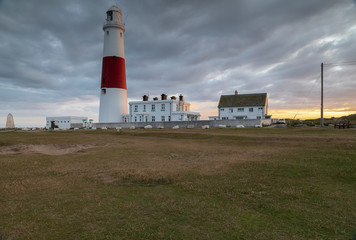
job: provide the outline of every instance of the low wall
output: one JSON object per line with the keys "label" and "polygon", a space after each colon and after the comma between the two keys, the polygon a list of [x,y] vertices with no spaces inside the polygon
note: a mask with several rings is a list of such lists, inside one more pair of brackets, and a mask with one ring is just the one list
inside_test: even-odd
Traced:
{"label": "low wall", "polygon": [[[203,128],[201,127],[207,125],[211,128],[219,128],[220,125],[224,125],[227,127],[234,128],[238,125],[242,125],[245,127],[254,127],[261,124],[268,125],[272,124],[270,119],[242,119],[240,120],[210,120],[188,121],[181,121],[159,122],[141,122],[119,123],[93,123],[92,126],[99,129],[104,127],[109,128],[115,128],[120,127],[123,129],[128,129],[133,126],[136,128],[143,128],[148,125],[150,125],[154,128],[161,128],[159,127],[168,128],[172,128],[175,126],[179,126],[179,128]],[[71,128],[82,128],[82,124],[71,124]]]}

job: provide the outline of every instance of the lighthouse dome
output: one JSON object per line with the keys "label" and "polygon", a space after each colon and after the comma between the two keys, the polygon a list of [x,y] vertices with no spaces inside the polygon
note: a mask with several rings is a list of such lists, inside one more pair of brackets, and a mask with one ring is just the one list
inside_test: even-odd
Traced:
{"label": "lighthouse dome", "polygon": [[121,9],[116,5],[111,6],[108,10],[108,11],[112,11],[121,12]]}

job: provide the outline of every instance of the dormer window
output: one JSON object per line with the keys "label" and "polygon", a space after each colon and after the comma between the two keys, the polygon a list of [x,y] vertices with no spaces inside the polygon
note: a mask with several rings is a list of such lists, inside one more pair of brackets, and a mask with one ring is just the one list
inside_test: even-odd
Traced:
{"label": "dormer window", "polygon": [[112,11],[108,11],[107,14],[107,21],[112,21],[113,17],[113,12]]}

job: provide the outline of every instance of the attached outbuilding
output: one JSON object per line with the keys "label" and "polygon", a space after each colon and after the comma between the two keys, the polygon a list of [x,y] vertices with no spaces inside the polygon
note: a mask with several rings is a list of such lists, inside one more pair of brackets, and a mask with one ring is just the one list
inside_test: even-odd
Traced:
{"label": "attached outbuilding", "polygon": [[69,129],[71,128],[71,124],[78,123],[85,124],[83,125],[88,124],[88,117],[69,116],[59,116],[55,117],[46,117],[46,128],[49,129],[59,128],[60,129]]}

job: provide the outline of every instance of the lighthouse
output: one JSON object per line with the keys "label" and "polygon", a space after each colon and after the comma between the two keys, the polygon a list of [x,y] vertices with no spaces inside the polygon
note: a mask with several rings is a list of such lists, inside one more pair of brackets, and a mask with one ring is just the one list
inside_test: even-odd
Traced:
{"label": "lighthouse", "polygon": [[120,8],[114,5],[108,9],[105,23],[103,27],[104,35],[104,42],[102,68],[100,102],[99,117],[99,122],[103,123],[116,122],[123,122],[123,115],[128,113],[127,98],[126,76],[125,69],[124,42],[124,36],[125,28],[122,22],[122,13]]}

